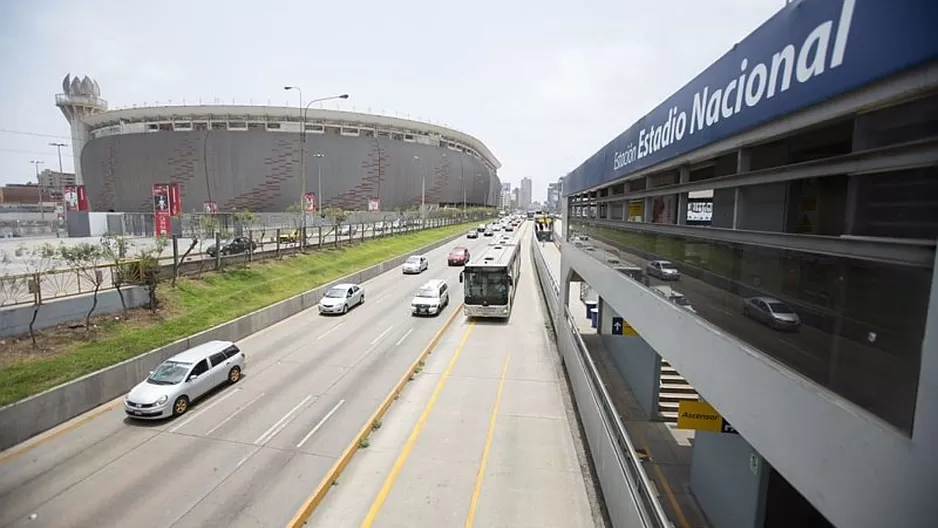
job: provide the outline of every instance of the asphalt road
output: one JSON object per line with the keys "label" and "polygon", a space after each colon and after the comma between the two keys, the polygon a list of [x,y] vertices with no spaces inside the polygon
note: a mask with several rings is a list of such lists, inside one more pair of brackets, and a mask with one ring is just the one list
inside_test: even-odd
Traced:
{"label": "asphalt road", "polygon": [[370,435],[370,446],[357,455],[308,522],[310,527],[453,527],[458,526],[571,528],[604,526],[600,510],[591,493],[588,469],[558,353],[552,344],[530,254],[531,221],[523,224],[522,267],[510,320],[470,320],[461,317],[447,330],[416,380],[408,385],[398,402],[385,415],[382,427]]}
{"label": "asphalt road", "polygon": [[[462,301],[457,268],[446,267],[446,255],[453,246],[463,245],[473,250],[487,243],[489,239],[468,240],[463,238],[429,253],[430,269],[418,276],[405,276],[397,269],[363,284],[367,302],[344,316],[322,316],[310,309],[239,342],[248,360],[243,380],[196,403],[187,415],[162,423],[138,423],[125,418],[120,399],[110,402],[93,418],[64,425],[35,444],[26,443],[0,454],[0,526],[56,528],[101,526],[166,527],[194,527],[285,526],[405,371]],[[446,278],[452,286],[451,304],[439,318],[413,318],[408,307],[416,289],[431,278]]]}

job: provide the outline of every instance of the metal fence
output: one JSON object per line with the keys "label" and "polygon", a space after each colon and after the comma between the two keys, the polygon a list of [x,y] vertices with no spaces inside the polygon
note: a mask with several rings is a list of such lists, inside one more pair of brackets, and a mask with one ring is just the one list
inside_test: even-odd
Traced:
{"label": "metal fence", "polygon": [[[481,214],[435,216],[423,219],[408,217],[394,217],[398,220],[317,225],[297,228],[292,224],[286,227],[268,227],[275,224],[238,224],[234,218],[230,219],[233,229],[221,229],[222,222],[214,214],[211,230],[201,229],[168,239],[158,256],[160,280],[221,270],[230,266],[242,266],[254,261],[325,249],[341,247],[371,239],[377,239],[480,220],[486,217]],[[116,262],[99,262],[81,269],[68,268],[63,260],[50,260],[47,266],[40,266],[26,254],[16,256],[18,260],[5,259],[0,264],[0,307],[39,304],[58,298],[92,293],[97,282],[101,291],[138,283],[125,272],[122,279],[117,267],[127,270],[144,253],[158,249],[154,238],[125,238],[125,254],[120,256],[117,248],[112,248],[119,258]],[[118,238],[101,238],[100,243],[114,243]]]}

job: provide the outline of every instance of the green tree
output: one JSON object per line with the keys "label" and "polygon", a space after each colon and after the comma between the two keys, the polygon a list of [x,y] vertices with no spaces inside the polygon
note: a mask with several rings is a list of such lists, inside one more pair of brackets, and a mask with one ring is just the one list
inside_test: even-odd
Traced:
{"label": "green tree", "polygon": [[136,275],[138,283],[147,287],[148,295],[148,309],[155,311],[158,306],[158,294],[157,290],[159,282],[159,276],[161,269],[159,258],[166,246],[166,240],[158,238],[154,247],[139,248],[136,255],[137,274]]}
{"label": "green tree", "polygon": [[86,313],[85,323],[86,332],[91,331],[90,320],[98,304],[98,294],[104,282],[104,275],[101,265],[106,257],[102,246],[89,243],[83,243],[73,246],[62,246],[59,251],[61,257],[79,276],[93,285],[91,309]]}
{"label": "green tree", "polygon": [[113,233],[106,233],[101,240],[101,246],[102,258],[107,261],[112,265],[112,282],[119,296],[123,311],[127,310],[126,301],[121,287],[125,283],[127,270],[125,262],[126,256],[130,247],[130,241],[127,237]]}
{"label": "green tree", "polygon": [[49,243],[46,243],[30,251],[24,244],[17,248],[17,255],[27,257],[21,263],[26,274],[19,276],[18,280],[25,280],[28,291],[33,294],[33,313],[28,328],[33,348],[38,347],[36,338],[35,323],[42,305],[41,285],[43,276],[49,273],[55,265],[58,253],[56,247]]}

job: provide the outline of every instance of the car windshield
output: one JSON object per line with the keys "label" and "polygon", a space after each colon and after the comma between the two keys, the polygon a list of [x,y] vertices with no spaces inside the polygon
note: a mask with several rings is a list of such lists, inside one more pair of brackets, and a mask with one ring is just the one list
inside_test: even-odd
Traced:
{"label": "car windshield", "polygon": [[790,314],[794,313],[788,306],[782,303],[778,302],[769,302],[768,304],[773,313],[780,314]]}
{"label": "car windshield", "polygon": [[191,363],[186,363],[171,361],[166,361],[158,366],[150,375],[147,379],[148,383],[156,385],[174,385],[182,382],[192,365]]}
{"label": "car windshield", "polygon": [[662,270],[671,270],[676,271],[676,268],[672,263],[668,262],[662,262],[661,261],[660,266]]}
{"label": "car windshield", "polygon": [[335,288],[328,290],[324,297],[331,298],[344,298],[347,294],[347,290],[344,288]]}
{"label": "car windshield", "polygon": [[423,288],[417,291],[416,297],[421,298],[437,298],[437,293],[435,289],[431,288]]}
{"label": "car windshield", "polygon": [[414,257],[412,256],[407,259],[405,263],[408,264],[419,264],[420,262],[420,258],[418,257]]}
{"label": "car windshield", "polygon": [[503,306],[508,304],[508,278],[505,270],[489,270],[480,269],[476,270],[466,270],[464,277],[464,285],[465,303],[471,305],[490,305]]}

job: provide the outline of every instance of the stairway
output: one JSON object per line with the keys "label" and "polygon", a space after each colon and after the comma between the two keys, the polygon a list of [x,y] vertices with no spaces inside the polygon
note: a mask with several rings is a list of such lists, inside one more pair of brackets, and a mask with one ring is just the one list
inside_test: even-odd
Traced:
{"label": "stairway", "polygon": [[678,418],[679,402],[683,400],[698,400],[699,396],[696,391],[666,360],[662,359],[661,364],[659,399],[658,407],[659,413],[664,422],[676,423]]}

